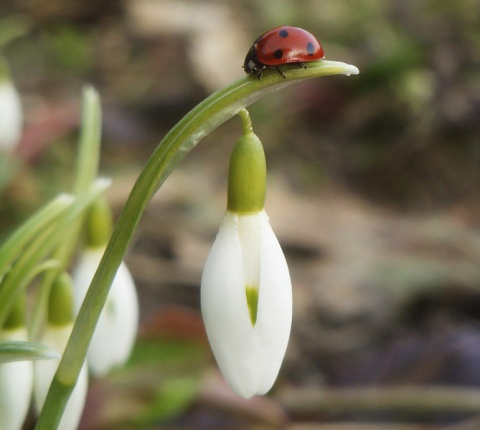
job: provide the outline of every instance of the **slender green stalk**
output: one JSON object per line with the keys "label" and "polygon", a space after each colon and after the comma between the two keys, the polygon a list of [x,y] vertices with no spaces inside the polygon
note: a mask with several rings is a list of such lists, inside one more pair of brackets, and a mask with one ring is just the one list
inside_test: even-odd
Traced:
{"label": "slender green stalk", "polygon": [[94,88],[89,86],[84,88],[83,95],[82,121],[79,148],[77,159],[76,173],[75,177],[74,190],[75,195],[80,195],[86,193],[91,184],[98,175],[98,170],[100,155],[101,133],[101,107],[99,95]]}
{"label": "slender green stalk", "polygon": [[[75,182],[73,188],[74,195],[78,197],[83,196],[88,190],[98,174],[100,154],[101,138],[101,107],[99,95],[94,88],[88,86],[83,89],[82,119],[80,139],[78,151],[75,175]],[[83,216],[80,216],[72,226],[71,231],[67,238],[61,242],[54,252],[54,257],[58,259],[62,264],[63,269],[69,264],[80,234]],[[52,280],[56,277],[54,273]]]}
{"label": "slender green stalk", "polygon": [[79,312],[69,341],[52,383],[41,414],[37,423],[36,430],[49,430],[56,429],[63,413],[65,404],[75,385],[86,355],[87,350],[97,322],[105,302],[112,282],[146,206],[151,198],[183,157],[205,136],[246,107],[265,95],[299,81],[327,75],[344,74],[348,75],[358,73],[358,68],[344,63],[323,60],[308,64],[308,69],[284,66],[285,79],[277,73],[266,71],[260,80],[253,76],[244,77],[216,92],[192,109],[165,137],[156,148],[136,182],[122,211],[100,264]]}
{"label": "slender green stalk", "polygon": [[[72,192],[78,197],[83,196],[87,191],[98,174],[98,170],[100,155],[101,133],[101,107],[99,95],[94,88],[88,86],[83,89],[82,119],[81,132],[76,166],[75,181]],[[60,272],[69,265],[80,235],[82,223],[84,216],[80,215],[72,224],[68,235],[61,241],[53,252],[52,257],[59,262],[58,269],[47,271],[41,280],[30,325],[30,336],[33,341],[38,339],[42,326],[41,322],[45,320],[46,306],[52,284]]]}

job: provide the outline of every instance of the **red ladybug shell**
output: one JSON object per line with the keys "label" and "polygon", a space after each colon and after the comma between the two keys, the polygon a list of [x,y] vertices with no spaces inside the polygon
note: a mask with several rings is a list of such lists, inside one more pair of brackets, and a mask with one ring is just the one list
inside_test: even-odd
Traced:
{"label": "red ladybug shell", "polygon": [[303,63],[322,59],[325,57],[323,49],[319,42],[312,34],[305,30],[297,27],[287,26],[281,26],[270,30],[255,40],[246,57],[243,68],[247,74],[257,73],[260,77],[265,68],[273,68],[283,75],[283,74],[277,67],[284,64],[295,63],[299,63],[304,67]]}

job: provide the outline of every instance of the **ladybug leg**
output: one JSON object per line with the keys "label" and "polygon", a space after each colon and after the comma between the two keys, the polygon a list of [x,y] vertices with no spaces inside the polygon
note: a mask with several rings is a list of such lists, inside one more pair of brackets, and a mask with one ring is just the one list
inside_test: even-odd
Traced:
{"label": "ladybug leg", "polygon": [[283,78],[287,78],[286,77],[282,71],[278,68],[274,66],[267,66],[263,65],[261,68],[259,67],[256,73],[257,73],[257,79],[260,80],[263,73],[266,68],[277,71]]}
{"label": "ladybug leg", "polygon": [[273,66],[266,66],[270,69],[273,69],[277,71],[283,78],[287,78],[286,77],[282,71],[277,67]]}
{"label": "ladybug leg", "polygon": [[283,78],[287,78],[286,77],[282,71],[278,68],[275,68],[275,69]]}
{"label": "ladybug leg", "polygon": [[261,69],[260,67],[257,73],[257,80],[260,80],[264,70],[265,70],[265,67],[261,67]]}

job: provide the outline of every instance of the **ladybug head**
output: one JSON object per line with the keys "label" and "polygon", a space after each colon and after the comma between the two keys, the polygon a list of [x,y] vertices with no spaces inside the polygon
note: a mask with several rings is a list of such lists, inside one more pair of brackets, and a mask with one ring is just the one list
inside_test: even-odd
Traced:
{"label": "ladybug head", "polygon": [[249,50],[245,59],[243,67],[244,71],[248,74],[259,73],[263,69],[262,65],[258,60],[256,52],[257,47],[255,43]]}

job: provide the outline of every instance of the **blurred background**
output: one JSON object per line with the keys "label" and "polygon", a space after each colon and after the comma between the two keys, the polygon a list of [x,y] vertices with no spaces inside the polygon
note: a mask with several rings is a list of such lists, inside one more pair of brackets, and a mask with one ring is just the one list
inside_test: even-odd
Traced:
{"label": "blurred background", "polygon": [[[227,166],[231,148],[241,131],[239,119],[232,119],[201,142],[167,181],[147,209],[126,260],[137,283],[141,306],[141,332],[129,366],[91,384],[81,430],[180,429],[479,429],[480,408],[480,236],[480,3],[476,0],[390,0],[278,0],[274,2],[201,0],[139,0],[111,1],[13,0],[0,3],[0,48],[21,97],[25,117],[22,137],[15,151],[16,169],[5,186],[0,204],[0,226],[2,238],[45,201],[72,184],[83,86],[91,83],[100,93],[103,106],[102,174],[114,178],[107,197],[118,214],[143,164],[166,132],[195,105],[218,88],[243,76],[242,63],[254,39],[270,28],[285,24],[303,27],[318,37],[328,58],[359,66],[361,75],[328,77],[299,84],[262,99],[250,108],[255,131],[265,144],[269,173],[266,209],[289,262],[294,288],[294,317],[292,338],[278,382],[269,396],[244,402],[230,392],[219,375],[205,338],[199,310],[199,286],[202,268],[225,210]],[[412,388],[400,401],[390,401],[384,390],[402,385]],[[433,406],[417,405],[425,387],[432,389]]]}

